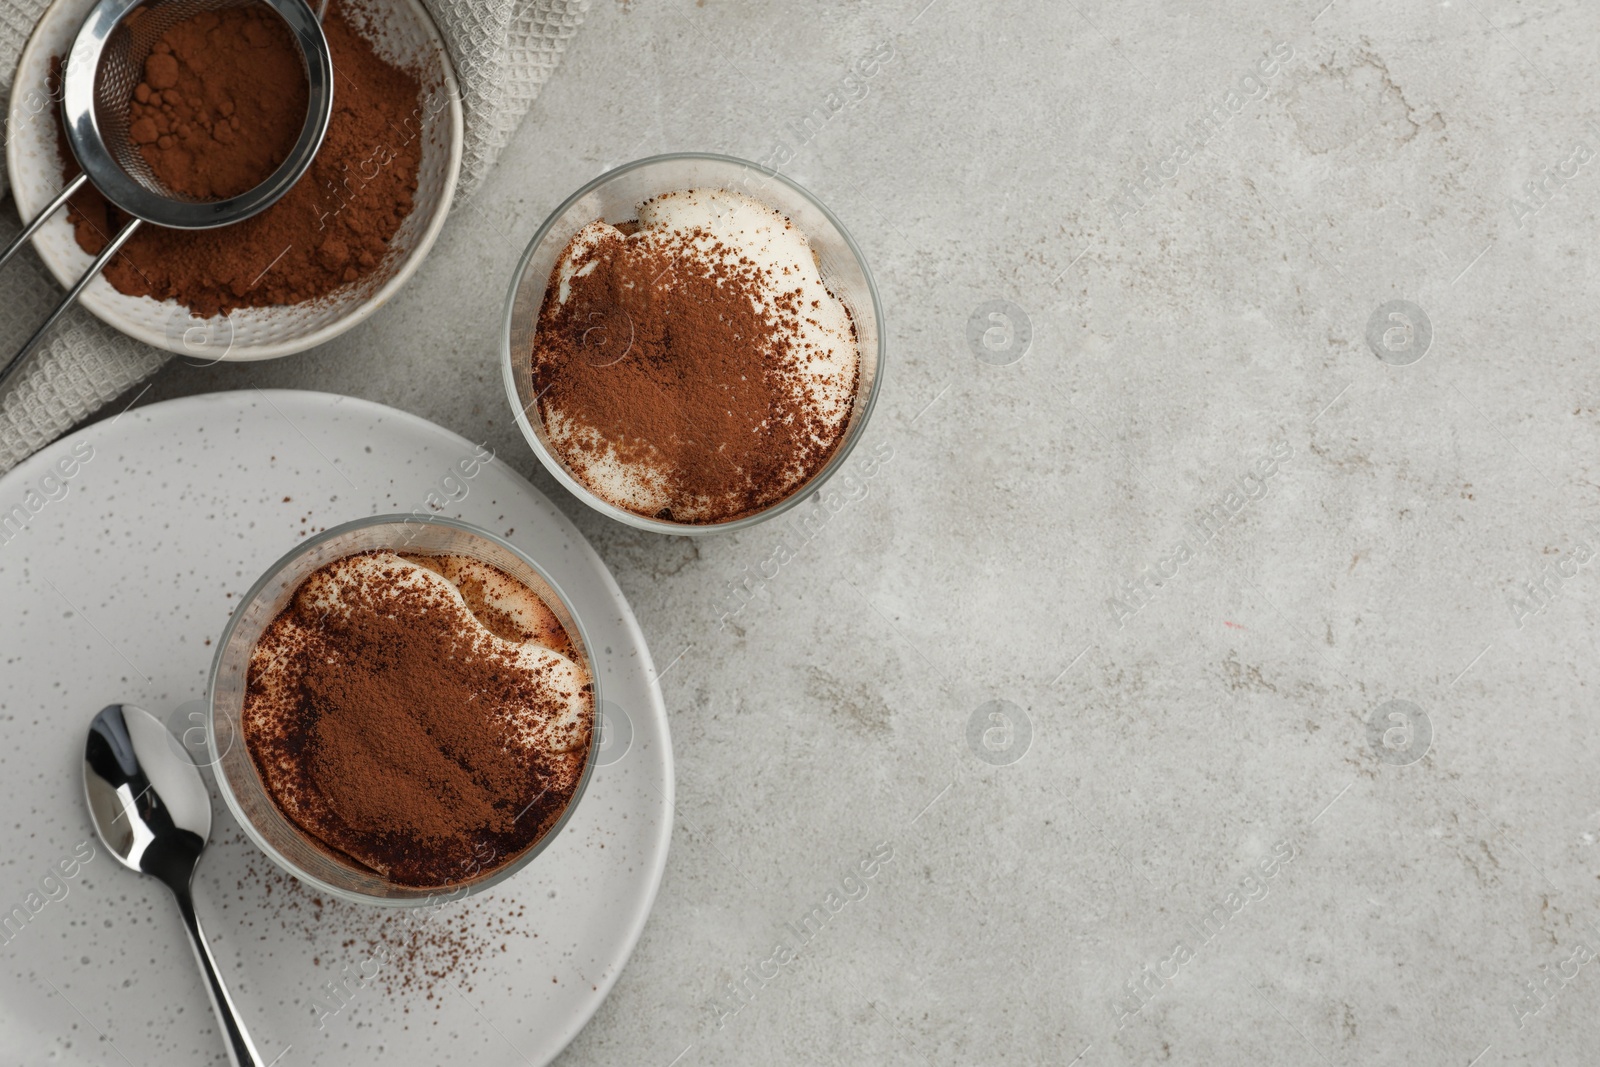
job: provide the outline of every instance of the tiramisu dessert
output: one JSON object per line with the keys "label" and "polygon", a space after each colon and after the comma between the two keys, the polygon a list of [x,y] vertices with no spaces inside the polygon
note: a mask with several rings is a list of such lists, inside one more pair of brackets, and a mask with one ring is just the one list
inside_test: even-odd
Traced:
{"label": "tiramisu dessert", "polygon": [[527,585],[474,558],[373,551],[335,560],[309,575],[251,653],[241,730],[268,793],[284,815],[328,853],[402,886],[433,887],[474,880],[516,858],[550,830],[574,796],[588,757],[594,713],[590,674],[554,613]]}
{"label": "tiramisu dessert", "polygon": [[763,510],[802,487],[834,455],[847,427],[858,384],[860,357],[855,327],[846,305],[827,289],[808,239],[786,216],[739,192],[719,189],[693,189],[660,195],[637,205],[637,219],[615,225],[597,219],[573,236],[552,272],[535,333],[532,378],[548,440],[575,477],[599,497],[637,515],[690,524],[719,523]]}

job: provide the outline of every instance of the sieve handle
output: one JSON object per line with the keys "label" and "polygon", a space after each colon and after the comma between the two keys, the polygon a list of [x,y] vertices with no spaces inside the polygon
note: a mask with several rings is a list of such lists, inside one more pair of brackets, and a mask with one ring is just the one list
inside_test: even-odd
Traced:
{"label": "sieve handle", "polygon": [[[4,386],[8,378],[26,361],[26,357],[34,351],[49,330],[76,301],[83,290],[122,247],[140,226],[140,219],[134,218],[121,228],[85,273],[55,308],[45,321],[0,371],[0,387]],[[56,201],[51,207],[32,222],[22,237],[29,235],[85,180],[80,176]],[[19,238],[0,258],[1,267],[24,238]]]}
{"label": "sieve handle", "polygon": [[87,175],[80,172],[53,201],[32,220],[0,255],[0,267],[1,269],[29,238],[74,194],[87,182]]}

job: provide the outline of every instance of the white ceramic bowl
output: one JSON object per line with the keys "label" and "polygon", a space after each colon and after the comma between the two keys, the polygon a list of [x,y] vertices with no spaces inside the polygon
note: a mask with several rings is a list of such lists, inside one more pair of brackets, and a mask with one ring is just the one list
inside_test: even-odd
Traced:
{"label": "white ceramic bowl", "polygon": [[[165,350],[207,360],[249,361],[285,356],[320,345],[365,320],[401,288],[418,267],[441,229],[454,193],[462,157],[463,125],[459,91],[442,38],[419,0],[345,0],[362,32],[385,61],[419,72],[424,93],[421,121],[422,150],[414,208],[391,242],[391,252],[382,269],[326,298],[300,305],[237,309],[230,315],[197,320],[179,303],[121,294],[103,278],[94,279],[78,301],[100,319],[131,337]],[[48,90],[51,57],[64,55],[96,0],[57,0],[44,13],[19,60],[9,103],[6,162],[18,214],[26,221],[47,206],[65,184],[57,146],[56,114],[58,102]],[[36,233],[32,242],[47,267],[64,288],[72,286],[93,261],[78,245],[63,209]]]}

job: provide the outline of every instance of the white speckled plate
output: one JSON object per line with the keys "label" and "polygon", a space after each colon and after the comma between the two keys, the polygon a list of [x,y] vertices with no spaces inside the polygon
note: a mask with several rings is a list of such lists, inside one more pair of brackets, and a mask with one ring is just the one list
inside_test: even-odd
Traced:
{"label": "white speckled plate", "polygon": [[567,519],[515,472],[498,462],[476,463],[474,444],[417,417],[365,401],[310,392],[250,391],[187,398],[127,412],[55,443],[0,479],[0,1055],[7,1064],[222,1064],[224,1050],[167,890],[116,865],[93,838],[82,796],[81,757],[86,723],[106,703],[130,701],[180,725],[203,692],[214,641],[238,598],[264,569],[306,534],[355,517],[417,509],[464,518],[504,534],[550,570],[591,633],[609,722],[600,765],[570,824],[542,857],[502,887],[445,909],[421,925],[415,944],[447,941],[438,976],[423,980],[405,952],[386,958],[370,945],[392,913],[345,906],[319,911],[244,840],[222,804],[195,884],[201,918],[261,1051],[281,1067],[309,1064],[543,1064],[555,1057],[600,1006],[638,939],[659,885],[671,833],[673,778],[668,724],[648,651],[633,615],[602,562]]}

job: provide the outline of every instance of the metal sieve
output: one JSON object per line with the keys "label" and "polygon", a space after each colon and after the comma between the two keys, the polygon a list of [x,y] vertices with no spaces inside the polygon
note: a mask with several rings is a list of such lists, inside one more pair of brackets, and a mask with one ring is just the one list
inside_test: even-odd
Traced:
{"label": "metal sieve", "polygon": [[[143,222],[175,229],[208,229],[226,226],[256,215],[281,198],[305,174],[322,143],[331,114],[333,83],[331,54],[317,13],[301,0],[100,0],[81,27],[61,71],[61,116],[68,144],[83,171],[0,254],[0,268],[87,181],[130,218],[39,328],[0,371],[1,386]],[[258,185],[234,197],[204,200],[185,196],[162,185],[131,138],[129,116],[134,90],[144,80],[144,64],[157,40],[177,24],[200,13],[244,6],[261,1],[283,20],[299,45],[308,91],[307,117],[297,140],[279,167]]]}

